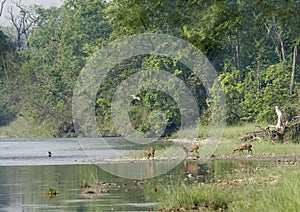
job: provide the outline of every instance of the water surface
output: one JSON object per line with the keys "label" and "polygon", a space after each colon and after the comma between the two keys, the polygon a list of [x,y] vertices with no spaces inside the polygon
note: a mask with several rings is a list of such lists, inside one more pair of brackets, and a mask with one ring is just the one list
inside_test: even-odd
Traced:
{"label": "water surface", "polygon": [[[130,143],[118,138],[110,138],[104,141],[100,139],[87,139],[84,145],[75,139],[55,139],[0,139],[0,211],[106,211],[110,210],[119,211],[155,211],[159,203],[151,201],[151,197],[163,186],[184,182],[196,183],[194,181],[209,183],[213,181],[215,176],[240,168],[251,170],[265,162],[249,161],[224,161],[212,160],[200,165],[197,160],[179,161],[178,165],[165,173],[153,178],[149,177],[144,179],[132,179],[124,178],[111,174],[93,163],[96,157],[98,162],[116,153],[125,155],[144,151],[145,147]],[[113,163],[114,169],[123,172],[130,172],[127,165],[141,166],[145,172],[155,175],[158,167],[163,167],[174,161],[145,160],[141,161]],[[116,185],[103,192],[91,195],[85,185],[93,185],[105,183]],[[56,191],[58,195],[48,195],[49,189]],[[48,150],[54,154],[50,159],[47,154]],[[111,167],[112,163],[103,163]],[[105,142],[110,141],[109,148]],[[164,144],[159,144],[162,148]]]}
{"label": "water surface", "polygon": [[[112,155],[116,155],[116,151],[120,156],[137,152],[137,145],[132,144],[119,138],[87,138],[84,140],[79,140],[75,138],[54,138],[50,139],[0,139],[0,166],[11,165],[50,165],[73,164],[82,164],[93,163],[94,158],[100,160],[111,156]],[[48,158],[48,151],[52,151],[52,157]]]}

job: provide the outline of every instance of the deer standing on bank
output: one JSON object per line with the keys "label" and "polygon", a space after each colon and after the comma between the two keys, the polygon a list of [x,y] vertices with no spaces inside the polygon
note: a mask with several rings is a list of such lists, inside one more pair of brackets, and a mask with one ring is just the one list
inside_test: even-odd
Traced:
{"label": "deer standing on bank", "polygon": [[197,144],[193,144],[193,145],[185,147],[186,146],[182,146],[183,150],[185,151],[187,156],[188,156],[189,151],[190,152],[194,152],[194,150],[197,154],[198,153],[199,145]]}
{"label": "deer standing on bank", "polygon": [[153,147],[149,147],[147,155],[147,159],[150,159],[151,156],[153,160],[154,159],[155,149]]}
{"label": "deer standing on bank", "polygon": [[252,154],[252,145],[250,144],[240,144],[239,146],[232,150],[234,154],[236,151],[243,152],[243,150],[247,150],[249,151],[247,152]]}

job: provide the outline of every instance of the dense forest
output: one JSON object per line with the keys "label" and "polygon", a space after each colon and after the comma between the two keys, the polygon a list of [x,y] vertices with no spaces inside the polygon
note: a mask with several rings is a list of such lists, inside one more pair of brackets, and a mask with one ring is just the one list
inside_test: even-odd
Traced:
{"label": "dense forest", "polygon": [[[15,4],[20,10],[19,14],[11,14],[10,21],[15,33],[9,33],[3,26],[0,30],[0,126],[6,126],[21,118],[29,123],[37,123],[42,126],[47,126],[49,136],[73,136],[72,105],[73,90],[80,72],[87,62],[102,48],[114,40],[141,33],[159,33],[171,35],[180,38],[197,47],[206,56],[216,69],[226,97],[227,106],[226,121],[228,125],[251,123],[275,123],[277,118],[273,108],[278,105],[284,113],[284,120],[288,120],[300,113],[298,85],[300,81],[298,47],[300,43],[300,0],[280,0],[276,1],[264,0],[242,1],[230,0],[207,1],[201,0],[114,0],[110,1],[98,0],[65,0],[60,8],[44,8],[37,6],[26,7],[19,3]],[[201,117],[199,121],[204,125],[210,122],[210,106],[203,83],[186,66],[169,58],[155,55],[142,55],[124,61],[113,68],[103,81],[97,92],[95,110],[98,126],[104,137],[117,135],[111,116],[111,100],[119,84],[138,70],[163,69],[184,81],[196,99]],[[158,109],[163,110],[166,115],[166,127],[164,135],[171,135],[180,127],[180,113],[177,103],[165,93],[154,90],[149,90],[138,95],[144,104],[131,104],[129,115],[135,128],[143,133],[149,131],[149,113]],[[5,4],[2,0],[1,13]]]}

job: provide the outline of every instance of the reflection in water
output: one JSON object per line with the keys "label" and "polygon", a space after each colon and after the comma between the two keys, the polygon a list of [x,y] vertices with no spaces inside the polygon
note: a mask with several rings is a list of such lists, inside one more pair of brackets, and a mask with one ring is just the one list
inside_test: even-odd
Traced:
{"label": "reflection in water", "polygon": [[[26,166],[0,167],[0,211],[39,211],[43,209],[53,209],[79,211],[95,211],[96,209],[107,210],[147,210],[153,208],[153,204],[138,205],[145,202],[145,198],[143,192],[143,188],[137,184],[134,184],[128,180],[116,177],[107,173],[95,165],[61,165],[59,166]],[[81,187],[85,183],[91,184],[100,182],[114,182],[120,186],[114,187],[107,192],[100,193],[95,196],[84,195],[85,190]],[[57,191],[58,195],[50,196],[48,192],[50,188]]]}
{"label": "reflection in water", "polygon": [[110,163],[102,163],[98,164],[100,168],[101,168],[110,173],[112,173],[117,176],[126,178],[131,179],[144,179],[156,177],[166,173],[170,168],[171,167],[175,167],[182,162],[179,160],[141,160],[139,161],[130,161],[115,163],[116,162]]}
{"label": "reflection in water", "polygon": [[[127,172],[126,176],[132,176],[132,179],[124,178],[113,175],[96,165],[83,164],[63,165],[43,165],[10,166],[5,163],[4,167],[0,162],[0,211],[40,211],[44,210],[63,211],[105,211],[109,210],[122,211],[144,211],[155,210],[157,203],[149,201],[148,196],[154,194],[159,191],[160,186],[170,185],[183,182],[190,183],[194,183],[195,180],[199,182],[210,183],[216,175],[221,176],[236,169],[243,169],[251,171],[254,168],[264,163],[271,163],[266,161],[233,161],[211,160],[204,164],[199,164],[198,160],[186,160],[181,162],[170,160],[145,160],[132,162],[114,163],[107,163],[106,168],[111,169],[118,173]],[[65,141],[61,147],[54,150],[51,159],[47,155],[47,150],[43,156],[39,156],[40,149],[31,151],[31,160],[37,161],[35,154],[43,159],[41,163],[57,158],[60,154],[70,153],[68,157],[63,158],[63,160],[71,159],[80,157],[77,144],[71,142],[71,146]],[[7,143],[1,143],[3,144],[0,148],[0,161],[11,162],[15,162],[10,158],[14,154],[30,154],[22,152],[18,145],[14,146],[15,152],[5,153]],[[90,185],[106,185],[110,183],[114,183],[113,185],[102,192],[94,193],[96,195],[88,195]],[[169,167],[171,163],[180,163],[167,173],[157,176],[165,166]],[[57,195],[48,195],[49,190],[57,192]],[[134,173],[132,167],[138,168],[139,173]],[[26,148],[34,147],[34,144],[29,143]],[[140,180],[138,176],[146,176],[145,180]],[[56,146],[55,141],[51,141]]]}
{"label": "reflection in water", "polygon": [[[185,160],[166,174],[154,178],[142,180],[138,180],[122,178],[112,175],[95,165],[66,165],[44,166],[0,166],[0,211],[39,211],[44,209],[80,211],[112,210],[121,211],[144,211],[155,210],[157,203],[151,202],[147,202],[146,194],[156,192],[160,185],[165,185],[183,182],[189,176],[194,176],[194,180],[208,183],[212,181],[215,175],[219,175],[226,172],[227,173],[235,169],[242,167],[249,169],[259,165],[259,162],[247,161],[210,161],[205,164],[199,164],[197,160]],[[111,189],[100,192],[95,195],[85,195],[88,187],[83,188],[83,185],[101,184],[99,183],[114,183]],[[149,170],[149,173],[155,172],[158,161],[152,160],[144,164],[145,168]],[[58,195],[49,196],[47,193],[51,189],[57,191]],[[120,163],[114,167],[120,169],[125,171],[124,164]]]}

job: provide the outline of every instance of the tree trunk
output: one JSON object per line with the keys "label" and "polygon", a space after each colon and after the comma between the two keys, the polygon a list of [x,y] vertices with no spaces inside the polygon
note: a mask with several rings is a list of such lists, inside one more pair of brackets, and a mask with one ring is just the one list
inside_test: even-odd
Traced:
{"label": "tree trunk", "polygon": [[297,55],[297,46],[294,47],[293,56],[293,60],[292,71],[291,76],[290,91],[290,95],[293,95],[294,94],[295,80],[296,65]]}
{"label": "tree trunk", "polygon": [[279,109],[278,106],[275,106],[276,113],[278,117],[278,120],[276,126],[277,129],[281,129],[283,127],[282,124],[282,113]]}
{"label": "tree trunk", "polygon": [[276,24],[276,21],[274,16],[272,19],[273,23],[273,28],[275,34],[276,34],[279,44],[280,42],[281,53],[281,55],[280,53],[281,59],[282,61],[286,61],[285,54],[284,44],[281,33]]}

